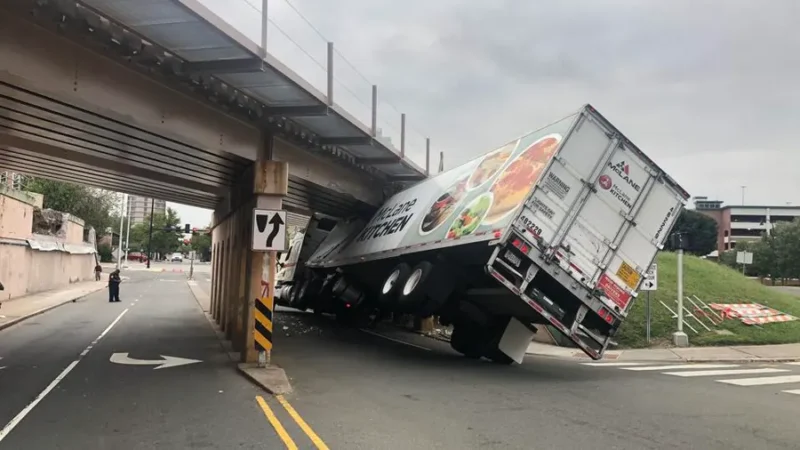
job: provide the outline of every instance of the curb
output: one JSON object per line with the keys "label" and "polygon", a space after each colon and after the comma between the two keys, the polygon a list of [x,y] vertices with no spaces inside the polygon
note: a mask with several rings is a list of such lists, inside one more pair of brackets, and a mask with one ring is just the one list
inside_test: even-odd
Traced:
{"label": "curb", "polygon": [[764,358],[759,358],[756,357],[752,358],[732,358],[724,359],[702,358],[682,358],[678,360],[678,362],[694,363],[771,363],[779,363],[800,361],[800,357],[786,357]]}
{"label": "curb", "polygon": [[283,368],[272,365],[268,367],[260,368],[254,363],[240,363],[237,367],[239,371],[256,384],[272,395],[284,395],[292,393],[292,388]]}
{"label": "curb", "polygon": [[231,344],[225,337],[225,333],[221,331],[210,313],[203,310],[202,305],[195,292],[192,285],[188,284],[188,279],[187,284],[190,288],[190,290],[197,303],[201,313],[205,316],[212,330],[216,336],[223,350],[227,355],[231,362],[237,363],[237,370],[252,382],[259,386],[267,392],[273,395],[281,395],[290,394],[293,390],[284,369],[274,365],[264,368],[258,368],[256,364],[252,363],[244,363],[238,362],[240,358],[239,353],[232,351]]}
{"label": "curb", "polygon": [[65,305],[65,304],[74,302],[94,293],[102,289],[104,286],[101,287],[76,297],[62,301],[62,302],[42,308],[26,315],[22,316],[0,324],[0,330],[3,330],[15,325],[26,320],[42,314],[61,306]]}

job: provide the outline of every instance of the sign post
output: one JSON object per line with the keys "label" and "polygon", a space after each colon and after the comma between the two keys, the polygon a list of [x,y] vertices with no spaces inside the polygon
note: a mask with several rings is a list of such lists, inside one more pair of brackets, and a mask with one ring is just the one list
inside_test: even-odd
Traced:
{"label": "sign post", "polygon": [[645,308],[646,310],[646,341],[649,343],[651,339],[651,296],[650,292],[657,290],[657,264],[652,264],[648,269],[645,279],[642,283],[641,290],[647,292]]}
{"label": "sign post", "polygon": [[742,265],[742,275],[745,275],[745,271],[746,265],[753,265],[753,253],[746,251],[739,251],[736,255],[736,262]]}
{"label": "sign post", "polygon": [[251,250],[255,252],[266,252],[268,256],[268,266],[267,281],[262,283],[263,288],[261,297],[256,299],[255,310],[255,321],[254,338],[255,348],[258,352],[258,366],[263,368],[270,364],[273,341],[274,301],[274,287],[276,275],[276,260],[277,252],[285,250],[287,240],[286,211],[278,210],[253,209],[253,221]]}

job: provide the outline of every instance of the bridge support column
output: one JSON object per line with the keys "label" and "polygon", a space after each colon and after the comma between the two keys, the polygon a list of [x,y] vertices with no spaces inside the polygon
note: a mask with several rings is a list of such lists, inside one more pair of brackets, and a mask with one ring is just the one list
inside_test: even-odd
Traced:
{"label": "bridge support column", "polygon": [[268,273],[275,270],[277,261],[270,261],[270,258],[277,258],[275,253],[254,252],[250,250],[251,245],[253,221],[252,208],[278,210],[282,209],[282,198],[288,193],[288,163],[263,159],[255,163],[253,186],[254,200],[251,208],[247,209],[248,239],[246,244],[249,255],[247,287],[248,286],[246,329],[244,348],[242,352],[242,362],[257,362],[258,356],[254,343],[254,327],[256,299],[265,296],[274,298],[274,285],[268,283],[269,280],[274,280],[275,276]]}

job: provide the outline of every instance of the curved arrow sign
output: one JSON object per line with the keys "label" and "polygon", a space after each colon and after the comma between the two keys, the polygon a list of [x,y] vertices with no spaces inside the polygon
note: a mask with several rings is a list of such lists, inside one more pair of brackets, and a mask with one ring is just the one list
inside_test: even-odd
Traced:
{"label": "curved arrow sign", "polygon": [[128,353],[114,353],[110,358],[110,362],[118,364],[129,365],[141,365],[158,366],[153,369],[160,369],[187,365],[202,362],[199,360],[161,355],[162,360],[143,360],[130,358]]}

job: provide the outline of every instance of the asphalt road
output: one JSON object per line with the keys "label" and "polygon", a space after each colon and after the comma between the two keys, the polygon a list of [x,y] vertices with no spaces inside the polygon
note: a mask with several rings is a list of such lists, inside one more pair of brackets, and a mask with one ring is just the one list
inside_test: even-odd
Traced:
{"label": "asphalt road", "polygon": [[[686,368],[648,364],[622,366],[611,361],[598,365],[582,360],[530,357],[523,366],[503,366],[465,359],[451,351],[448,344],[388,328],[368,332],[338,327],[330,318],[285,311],[276,313],[274,361],[286,369],[296,391],[286,398],[293,412],[243,379],[226,356],[185,282],[186,274],[127,271],[120,304],[108,304],[103,291],[0,332],[0,403],[0,449],[192,449],[285,448],[289,438],[300,448],[363,449],[631,449],[797,449],[800,436],[796,421],[800,408],[800,391],[800,366],[784,364],[733,367],[693,366]],[[135,359],[161,360],[161,355],[201,360],[193,364],[154,370],[152,365],[133,366],[110,362],[112,355],[123,351]],[[742,378],[763,378],[797,377],[796,382],[745,386],[722,382]],[[207,275],[195,277],[200,289],[211,289]],[[48,393],[46,388],[70,366],[72,370]],[[742,370],[776,371],[757,375],[733,374]],[[270,419],[255,398],[263,395]]]}
{"label": "asphalt road", "polygon": [[[0,332],[0,383],[0,449],[244,449],[283,448],[283,444],[267,419],[255,397],[265,394],[238,374],[188,288],[184,274],[123,271],[128,279],[122,284],[121,303],[108,303],[106,293],[102,291],[23,322]],[[114,353],[129,353],[130,358],[145,360],[163,360],[161,355],[200,360],[196,363],[154,370],[155,365],[129,365],[110,362]],[[266,406],[277,414],[283,408],[271,397]],[[292,419],[283,411],[284,423]]]}
{"label": "asphalt road", "polygon": [[[337,327],[331,321],[304,314],[278,314],[274,360],[289,372],[296,392],[288,398],[315,425],[315,429],[331,448],[352,449],[619,449],[623,450],[664,449],[797,449],[800,444],[800,430],[795,423],[800,410],[800,396],[781,391],[800,388],[800,367],[782,364],[736,367],[692,366],[695,372],[710,370],[707,376],[665,375],[682,369],[657,369],[658,364],[649,366],[583,365],[590,361],[529,357],[522,366],[499,366],[483,361],[471,361],[454,354],[445,343],[388,329],[378,330],[382,336]],[[766,369],[786,371],[770,374],[726,376],[730,378],[798,376],[798,383],[783,385],[737,386],[716,381],[724,377],[716,371]]]}

